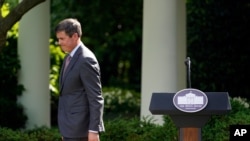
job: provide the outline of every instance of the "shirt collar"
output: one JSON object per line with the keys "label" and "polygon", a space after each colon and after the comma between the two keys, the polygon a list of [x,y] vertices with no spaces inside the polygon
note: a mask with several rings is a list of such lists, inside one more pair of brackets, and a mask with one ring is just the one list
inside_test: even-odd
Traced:
{"label": "shirt collar", "polygon": [[78,44],[69,54],[72,58],[73,57],[78,48],[84,44],[82,42]]}

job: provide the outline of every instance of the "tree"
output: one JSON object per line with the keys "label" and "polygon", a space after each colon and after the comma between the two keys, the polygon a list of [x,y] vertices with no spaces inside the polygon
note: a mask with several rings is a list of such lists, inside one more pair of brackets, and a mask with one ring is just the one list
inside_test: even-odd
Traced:
{"label": "tree", "polygon": [[[0,12],[0,28],[0,52],[1,54],[2,50],[5,46],[6,41],[7,37],[7,33],[15,23],[19,21],[24,14],[37,5],[41,3],[47,1],[45,0],[22,0],[21,2],[12,9],[6,17],[3,17],[1,11]],[[5,2],[5,0],[0,0],[0,7],[2,7]]]}
{"label": "tree", "polygon": [[[110,0],[80,1],[58,0],[53,0],[51,3],[51,29],[53,30],[57,23],[64,18],[68,17],[76,18],[82,23],[83,33],[82,39],[85,45],[91,49],[96,55],[100,65],[102,74],[102,84],[105,86],[112,86],[140,91],[141,74],[142,42],[142,18],[143,0],[134,0],[128,1]],[[51,31],[52,38],[55,39],[54,31]]]}
{"label": "tree", "polygon": [[20,62],[18,58],[17,47],[17,30],[15,24],[20,20],[23,15],[33,7],[47,0],[23,0],[20,4],[18,0],[0,0],[0,9],[1,7],[0,14],[0,116],[0,127],[6,127],[14,129],[23,128],[25,127],[25,123],[27,119],[27,115],[24,115],[24,110],[21,104],[17,103],[17,98],[21,95],[24,89],[23,85],[18,83],[18,71],[20,68]]}
{"label": "tree", "polygon": [[244,0],[237,1],[231,0],[207,0],[205,1],[189,0],[187,4],[187,53],[192,61],[192,87],[200,89],[203,91],[222,91],[229,92],[230,96],[235,97],[244,97],[250,99],[250,90],[249,86],[250,72],[250,68],[248,67],[250,58],[249,56],[250,48],[250,32],[249,28],[250,22],[249,15],[250,17],[250,0]]}

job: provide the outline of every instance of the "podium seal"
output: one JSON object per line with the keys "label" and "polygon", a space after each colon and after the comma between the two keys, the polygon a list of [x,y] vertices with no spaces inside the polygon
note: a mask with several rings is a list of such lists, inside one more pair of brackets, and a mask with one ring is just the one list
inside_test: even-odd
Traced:
{"label": "podium seal", "polygon": [[174,95],[173,99],[173,103],[175,107],[181,111],[189,113],[192,113],[197,112],[202,110],[207,106],[208,100],[207,95],[203,92],[197,89],[189,88],[187,89],[183,89],[179,91]]}

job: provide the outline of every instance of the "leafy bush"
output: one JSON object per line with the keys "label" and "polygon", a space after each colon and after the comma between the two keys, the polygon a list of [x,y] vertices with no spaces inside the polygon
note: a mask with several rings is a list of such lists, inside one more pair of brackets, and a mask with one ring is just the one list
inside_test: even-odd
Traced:
{"label": "leafy bush", "polygon": [[229,139],[229,129],[230,125],[234,125],[238,124],[245,125],[250,124],[250,114],[249,103],[246,99],[238,97],[236,97],[230,99],[232,109],[228,114],[221,116],[212,116],[212,117],[204,127],[202,130],[203,140],[206,141],[212,141],[210,140],[217,141],[228,141]]}
{"label": "leafy bush", "polygon": [[15,131],[8,128],[0,128],[0,141],[30,141],[28,134],[26,134],[21,131]]}
{"label": "leafy bush", "polygon": [[38,141],[61,141],[61,134],[60,136],[59,132],[57,128],[51,128],[43,127],[39,127],[41,128],[37,128],[33,130],[26,131],[26,133],[31,137],[29,138],[33,138],[37,140]]}
{"label": "leafy bush", "polygon": [[[128,118],[120,117],[112,118],[114,119],[105,120],[105,125],[106,131],[100,135],[101,141],[164,141],[178,141],[178,130],[168,115],[163,116],[164,124],[160,125],[154,124],[154,119],[149,116],[142,119],[141,121],[139,117]],[[230,98],[232,109],[228,114],[220,116],[213,116],[202,129],[202,140],[207,141],[229,141],[229,126],[237,124],[250,124],[250,116],[249,103],[246,99],[242,98]],[[43,127],[32,130],[26,131],[22,131],[18,130],[14,131],[10,129],[4,128],[0,128],[0,141],[57,141],[61,140],[59,132],[57,128],[50,128]]]}
{"label": "leafy bush", "polygon": [[[173,123],[170,127],[157,125],[153,123],[153,119],[148,117],[147,117],[142,120],[138,118],[134,118],[128,119],[118,118],[108,121],[105,122],[106,133],[101,134],[101,141],[160,141],[175,141],[176,139],[176,135],[177,131],[174,126]],[[172,131],[174,131],[174,134],[172,134]],[[167,123],[172,123],[171,121]],[[166,130],[166,129],[170,129],[171,130]],[[168,124],[167,124],[165,125],[170,125]]]}
{"label": "leafy bush", "polygon": [[51,95],[51,125],[53,126],[57,126],[57,114],[59,90],[59,74],[61,67],[62,62],[65,55],[62,51],[60,47],[57,45],[53,39],[50,39],[50,74],[49,79],[50,77],[50,83],[49,87]]}
{"label": "leafy bush", "polygon": [[0,128],[0,141],[61,141],[61,137],[57,129],[55,128],[40,127],[33,130],[22,131],[20,130],[12,130],[8,128]]}
{"label": "leafy bush", "polygon": [[[130,90],[118,88],[110,87],[109,88],[105,87],[103,89],[104,104],[105,102],[104,111],[104,119],[113,119],[118,117],[129,118],[138,117],[140,113],[140,93]],[[51,116],[52,126],[57,126],[57,111],[58,99],[58,95],[52,91],[51,90],[52,94],[51,99],[52,97],[51,109]]]}
{"label": "leafy bush", "polygon": [[0,116],[0,126],[7,127],[14,129],[22,128],[25,127],[25,124],[27,120],[27,116],[24,113],[23,106],[18,103],[17,102],[17,97],[21,95],[24,90],[24,86],[18,83],[18,72],[21,67],[20,64],[17,51],[17,33],[16,35],[17,30],[18,29],[14,28],[8,32],[8,36],[6,46],[2,51],[0,54]]}
{"label": "leafy bush", "polygon": [[103,95],[105,102],[104,110],[104,114],[105,118],[113,118],[121,116],[124,118],[126,117],[129,118],[134,117],[138,117],[140,113],[140,93],[130,90],[123,89],[119,88],[109,87],[110,88],[105,87],[104,89],[103,87]]}
{"label": "leafy bush", "polygon": [[203,91],[229,91],[231,97],[236,97],[238,96],[250,99],[249,91],[250,91],[249,83],[250,75],[250,68],[248,67],[250,58],[249,54],[250,38],[250,32],[249,27],[250,23],[249,14],[249,0],[237,0],[239,1],[231,0],[186,0],[187,26],[187,55],[192,59],[192,74],[191,76],[193,88],[198,88]]}

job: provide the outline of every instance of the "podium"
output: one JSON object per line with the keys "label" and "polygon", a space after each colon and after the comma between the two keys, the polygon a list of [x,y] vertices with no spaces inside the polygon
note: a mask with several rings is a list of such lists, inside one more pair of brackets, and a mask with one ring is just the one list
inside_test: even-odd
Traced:
{"label": "podium", "polygon": [[229,94],[226,92],[204,92],[207,97],[208,101],[205,107],[201,110],[196,112],[192,112],[192,113],[182,111],[175,106],[173,101],[175,94],[176,93],[153,93],[151,99],[150,103],[149,110],[153,115],[169,115],[172,120],[179,130],[179,141],[201,141],[201,129],[206,123],[210,118],[213,115],[222,115],[227,113],[231,110],[231,106],[229,98]]}

